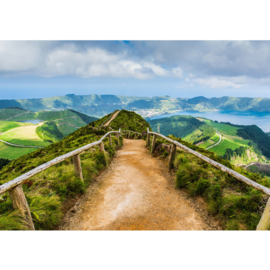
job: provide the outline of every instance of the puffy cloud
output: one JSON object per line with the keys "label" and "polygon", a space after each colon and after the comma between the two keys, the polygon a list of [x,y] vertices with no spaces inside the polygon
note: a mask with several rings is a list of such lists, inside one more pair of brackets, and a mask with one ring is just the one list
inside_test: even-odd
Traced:
{"label": "puffy cloud", "polygon": [[139,79],[147,79],[156,76],[171,76],[170,72],[150,61],[146,61],[143,59],[136,59],[128,54],[125,50],[115,52],[111,52],[105,48],[94,46],[87,46],[82,49],[80,44],[74,43],[64,43],[62,42],[54,43],[50,46],[44,46],[40,48],[40,42],[0,42],[0,71],[2,74],[17,75],[34,75],[47,77],[62,76],[75,76],[84,78],[91,77],[131,77]]}
{"label": "puffy cloud", "polygon": [[177,78],[180,82],[186,78],[190,78],[190,86],[195,83],[212,88],[239,88],[245,85],[270,84],[270,41],[264,41],[140,41],[133,41],[127,44],[123,42],[102,41],[0,41],[0,75],[11,76],[31,75],[43,77],[74,76],[83,78],[96,77],[133,78],[142,80],[157,77],[170,77]]}

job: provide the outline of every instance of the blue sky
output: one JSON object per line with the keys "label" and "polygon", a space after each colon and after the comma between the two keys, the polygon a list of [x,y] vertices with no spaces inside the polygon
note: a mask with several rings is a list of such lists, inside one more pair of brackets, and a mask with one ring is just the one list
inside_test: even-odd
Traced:
{"label": "blue sky", "polygon": [[48,97],[69,94],[108,94],[142,96],[168,95],[174,97],[188,97],[200,96],[213,97],[228,96],[251,97],[270,97],[270,41],[265,41],[0,41],[0,99],[15,99]]}

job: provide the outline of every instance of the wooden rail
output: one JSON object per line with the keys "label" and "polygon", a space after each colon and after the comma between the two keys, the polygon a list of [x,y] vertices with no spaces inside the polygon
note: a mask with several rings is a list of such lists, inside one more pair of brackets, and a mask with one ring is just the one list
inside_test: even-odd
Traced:
{"label": "wooden rail", "polygon": [[[121,134],[121,129],[118,131],[111,131],[107,133],[98,141],[89,144],[56,158],[39,166],[32,170],[0,186],[0,194],[8,191],[10,195],[14,209],[19,209],[24,216],[30,230],[35,230],[31,215],[29,207],[22,188],[22,184],[31,177],[67,159],[72,157],[74,165],[75,172],[80,178],[83,182],[83,177],[80,159],[80,154],[89,149],[95,146],[99,146],[99,150],[104,153],[106,159],[105,151],[103,141],[107,137],[109,137],[109,144],[112,145],[111,135],[115,132],[118,139],[118,145],[119,143],[119,137]],[[107,159],[106,162],[107,165]]]}
{"label": "wooden rail", "polygon": [[135,137],[136,139],[136,135],[139,134],[139,136],[142,136],[142,133],[137,132],[129,130],[122,130],[122,132],[127,132],[128,134],[128,140],[130,137],[130,133],[135,133]]}
{"label": "wooden rail", "polygon": [[[154,153],[156,141],[156,137],[158,136],[172,143],[169,159],[169,169],[173,168],[172,167],[172,162],[175,155],[176,149],[178,147],[183,150],[201,159],[226,173],[256,189],[264,193],[270,197],[270,189],[253,181],[246,177],[227,167],[201,154],[189,148],[182,144],[163,135],[159,133],[153,132],[149,132],[149,128],[147,128],[147,146],[150,146],[150,136],[153,135],[151,150],[151,153]],[[270,198],[269,198],[263,214],[259,223],[256,230],[267,230],[270,225]]]}

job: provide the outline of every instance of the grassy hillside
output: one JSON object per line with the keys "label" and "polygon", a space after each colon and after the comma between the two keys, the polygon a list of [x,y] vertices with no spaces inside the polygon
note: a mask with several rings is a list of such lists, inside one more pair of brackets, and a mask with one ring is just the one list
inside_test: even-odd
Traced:
{"label": "grassy hillside", "polygon": [[27,123],[23,123],[10,121],[0,121],[0,134],[8,131],[9,130],[19,127],[24,126],[28,126],[31,124]]}
{"label": "grassy hillside", "polygon": [[[57,142],[81,127],[97,119],[72,110],[54,111],[49,111],[33,112],[17,108],[6,108],[0,110],[0,139],[11,143],[28,146],[42,146],[40,147],[48,146],[50,143]],[[30,148],[26,149],[19,149],[0,143],[0,158],[14,159],[31,152],[35,150]],[[38,126],[30,123],[16,122],[14,121],[31,121],[36,120],[44,121],[43,124]]]}
{"label": "grassy hillside", "polygon": [[36,151],[36,149],[34,148],[25,148],[9,146],[5,144],[2,142],[0,142],[0,158],[2,158],[12,160],[16,159],[32,152]]}
{"label": "grassy hillside", "polygon": [[[121,127],[121,130],[131,130],[136,131],[141,133],[147,130],[148,126],[151,131],[151,128],[148,122],[141,116],[132,111],[122,110],[121,110],[116,117],[110,124],[109,127],[113,129],[114,130],[119,130]],[[112,116],[116,111],[112,112],[112,113],[105,116],[97,121],[93,122],[96,127],[106,123],[108,121],[109,121]]]}
{"label": "grassy hillside", "polygon": [[155,132],[157,132],[159,127],[162,134],[166,136],[170,134],[183,138],[186,141],[194,143],[198,143],[201,141],[209,139],[215,136],[216,132],[215,132],[214,128],[195,118],[191,116],[180,115],[178,116],[174,116],[166,118],[157,119],[148,121]]}
{"label": "grassy hillside", "polygon": [[218,122],[203,118],[197,118],[190,116],[179,115],[181,116],[174,116],[160,119],[150,120],[149,122],[154,131],[158,131],[158,125],[160,128],[160,132],[164,135],[172,134],[183,139],[183,140],[197,145],[205,149],[213,145],[219,141],[220,137],[216,130],[219,132],[222,138],[219,144],[209,149],[209,150],[223,157],[232,161],[232,163],[236,165],[241,164],[247,164],[251,162],[258,161],[265,162],[270,156],[268,151],[270,151],[270,138],[260,129],[256,126],[245,126],[233,125],[229,123],[218,123]]}
{"label": "grassy hillside", "polygon": [[64,138],[63,134],[60,132],[55,122],[53,121],[47,121],[42,125],[37,127],[36,130],[37,135],[44,141],[49,142],[49,143],[56,142]]}
{"label": "grassy hillside", "polygon": [[50,121],[54,121],[58,127],[59,131],[65,136],[73,132],[79,128],[93,121],[97,120],[97,118],[82,114],[73,110],[49,111],[32,112],[32,111],[23,110],[16,108],[5,108],[0,110],[0,120],[13,121],[22,121],[37,120]]}
{"label": "grassy hillside", "polygon": [[[23,186],[24,191],[30,208],[36,229],[43,230],[53,229],[59,224],[64,214],[79,195],[84,193],[87,187],[93,182],[95,177],[105,166],[105,160],[103,154],[99,152],[98,147],[96,147],[91,150],[87,151],[80,155],[84,179],[84,183],[79,180],[75,173],[72,159],[69,159],[29,179]],[[8,163],[0,172],[0,185],[54,158],[90,143],[99,140],[107,131],[109,127],[98,130],[92,129],[92,122],[69,135],[62,140],[46,147],[35,151],[25,156]],[[23,225],[18,214],[13,210],[11,201],[7,193],[0,196],[0,229],[23,229]],[[118,119],[113,120],[112,126],[117,126],[117,128],[124,128],[133,121],[135,123],[131,128],[145,130],[148,124],[142,117],[137,115],[133,112],[121,111]],[[104,142],[108,162],[112,158],[116,149],[122,145],[122,139],[120,139],[120,145],[117,145],[118,141],[113,135],[112,138],[113,145],[109,146],[108,138]],[[122,124],[119,119],[125,120],[129,119],[131,122]]]}
{"label": "grassy hillside", "polygon": [[145,117],[152,116],[157,114],[182,110],[191,111],[227,110],[238,111],[263,112],[270,112],[270,99],[266,98],[247,98],[227,97],[215,98],[195,97],[190,99],[184,98],[172,98],[168,96],[146,97],[125,96],[107,95],[79,95],[69,94],[69,95],[46,98],[17,100],[0,100],[0,108],[13,107],[18,107],[33,111],[47,110],[72,109],[81,113],[97,117],[101,117],[109,113],[113,110],[120,110],[122,109],[133,110]]}
{"label": "grassy hillside", "polygon": [[[174,164],[176,185],[177,188],[185,189],[191,197],[202,197],[207,205],[208,211],[221,221],[222,227],[227,230],[255,230],[259,221],[268,198],[263,193],[256,190],[196,157],[183,151],[177,150]],[[249,172],[241,168],[232,166],[230,162],[223,159],[212,152],[203,149],[173,136],[169,136],[173,139],[202,154],[238,172],[252,180],[270,188],[270,178],[262,176],[258,174]],[[166,159],[167,156],[165,147],[161,147],[155,155],[159,155]],[[167,143],[164,139],[158,138],[157,145]]]}
{"label": "grassy hillside", "polygon": [[[219,123],[209,120],[204,119],[205,122],[218,130],[222,136],[222,140],[220,144],[210,149],[209,150],[214,152],[223,157],[228,158],[236,165],[241,164],[247,164],[251,162],[258,162],[256,161],[266,162],[266,159],[270,157],[269,152],[266,152],[270,150],[270,138],[260,129],[256,125],[248,126],[233,125],[229,123]],[[244,130],[248,130],[252,135],[248,135]],[[259,143],[263,140],[265,140],[265,143]],[[266,143],[269,142],[269,144]]]}

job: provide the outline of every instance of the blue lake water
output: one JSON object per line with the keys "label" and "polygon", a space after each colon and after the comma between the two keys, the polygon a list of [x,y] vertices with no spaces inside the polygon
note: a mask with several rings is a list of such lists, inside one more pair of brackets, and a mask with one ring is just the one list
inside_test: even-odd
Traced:
{"label": "blue lake water", "polygon": [[37,124],[43,121],[44,120],[35,119],[34,120],[30,120],[18,121],[21,122],[28,123]]}
{"label": "blue lake water", "polygon": [[191,112],[183,111],[181,112],[174,113],[172,114],[168,114],[156,116],[150,119],[151,120],[156,119],[173,116],[176,115],[190,115],[194,117],[202,117],[213,120],[216,120],[220,122],[229,122],[233,124],[242,125],[256,125],[261,128],[264,132],[269,132],[270,130],[270,113],[250,112],[243,112],[227,111],[223,111],[201,112]]}

